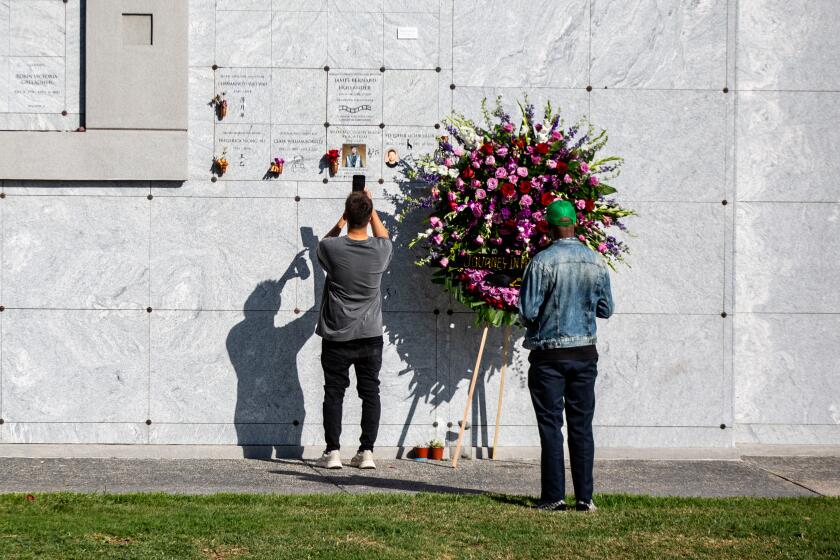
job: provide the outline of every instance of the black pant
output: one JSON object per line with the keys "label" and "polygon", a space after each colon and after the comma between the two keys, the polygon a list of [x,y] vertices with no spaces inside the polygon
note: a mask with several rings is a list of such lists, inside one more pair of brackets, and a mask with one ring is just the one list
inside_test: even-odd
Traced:
{"label": "black pant", "polygon": [[592,499],[593,483],[594,446],[592,423],[595,405],[594,385],[597,374],[597,358],[589,360],[561,360],[530,364],[528,383],[537,420],[541,444],[541,502],[555,502],[565,498],[564,455],[562,434],[564,401],[567,421],[571,469],[576,500],[588,501]]}
{"label": "black pant", "polygon": [[361,434],[359,451],[372,450],[377,436],[381,412],[379,389],[379,374],[382,360],[383,338],[377,337],[338,342],[326,340],[322,341],[321,361],[325,376],[323,412],[326,446],[327,451],[339,450],[342,425],[342,412],[345,390],[350,386],[349,369],[352,364],[355,370],[358,394],[362,401]]}

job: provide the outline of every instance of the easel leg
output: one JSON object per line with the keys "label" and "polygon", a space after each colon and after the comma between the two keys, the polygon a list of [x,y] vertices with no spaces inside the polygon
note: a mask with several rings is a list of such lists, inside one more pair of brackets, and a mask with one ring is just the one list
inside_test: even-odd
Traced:
{"label": "easel leg", "polygon": [[496,453],[500,429],[500,423],[502,412],[503,398],[505,385],[506,367],[508,362],[511,331],[511,327],[506,325],[503,342],[503,361],[501,371],[498,405],[496,420],[494,437],[491,457],[494,461],[496,458]]}
{"label": "easel leg", "polygon": [[468,416],[471,406],[480,367],[482,357],[488,333],[489,327],[485,326],[483,332],[479,350],[477,357],[469,390],[467,402],[465,407],[453,460],[453,468],[457,467],[460,456]]}

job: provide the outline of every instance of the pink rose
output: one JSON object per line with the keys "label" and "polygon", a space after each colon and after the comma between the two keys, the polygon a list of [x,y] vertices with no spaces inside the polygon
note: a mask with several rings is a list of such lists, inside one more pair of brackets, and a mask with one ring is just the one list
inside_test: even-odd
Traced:
{"label": "pink rose", "polygon": [[576,200],[575,202],[575,206],[579,209],[584,209],[586,204],[585,201],[586,200]]}
{"label": "pink rose", "polygon": [[585,238],[582,234],[578,236],[578,238],[581,242],[585,242]]}
{"label": "pink rose", "polygon": [[563,179],[564,183],[568,183],[566,184],[572,183],[572,178],[569,176],[571,175],[566,174]]}
{"label": "pink rose", "polygon": [[480,245],[483,245],[484,243],[484,239],[481,235],[477,235],[475,238],[475,242]]}
{"label": "pink rose", "polygon": [[583,162],[580,165],[581,172],[586,173],[589,171],[589,167],[587,163]]}
{"label": "pink rose", "polygon": [[500,147],[496,149],[496,154],[501,157],[505,157],[508,153],[508,148],[505,146],[500,146]]}
{"label": "pink rose", "polygon": [[524,167],[518,167],[516,171],[518,176],[523,177],[527,177],[528,175],[528,169]]}
{"label": "pink rose", "polygon": [[477,200],[481,200],[486,198],[486,193],[484,189],[478,188],[475,193],[475,196]]}
{"label": "pink rose", "polygon": [[441,234],[437,234],[431,238],[433,242],[437,245],[439,245],[442,243],[443,239],[443,238]]}
{"label": "pink rose", "polygon": [[442,268],[446,268],[448,266],[449,262],[448,258],[444,257],[440,259],[439,263]]}
{"label": "pink rose", "polygon": [[603,253],[606,252],[607,247],[606,243],[603,243],[603,242],[599,244],[597,248],[599,252]]}
{"label": "pink rose", "polygon": [[505,123],[502,125],[502,129],[506,132],[511,132],[513,129],[513,125],[510,123]]}
{"label": "pink rose", "polygon": [[481,182],[477,179],[472,179],[471,182],[471,186],[474,188],[478,188],[481,184]]}
{"label": "pink rose", "polygon": [[435,228],[442,226],[442,222],[438,217],[432,216],[429,221],[431,226]]}
{"label": "pink rose", "polygon": [[550,159],[546,162],[546,166],[551,169],[555,169],[557,166],[557,162],[554,160]]}
{"label": "pink rose", "polygon": [[495,173],[495,177],[501,179],[507,177],[508,174],[506,169],[502,167],[500,167],[496,169]]}
{"label": "pink rose", "polygon": [[459,147],[455,147],[453,150],[454,155],[458,156],[459,157],[463,155],[463,150]]}
{"label": "pink rose", "polygon": [[599,184],[599,180],[598,177],[594,176],[590,176],[589,181],[590,185],[595,186]]}
{"label": "pink rose", "polygon": [[495,178],[489,178],[487,181],[487,189],[493,191],[491,190],[495,190],[498,186],[498,180]]}
{"label": "pink rose", "polygon": [[465,185],[464,181],[460,178],[462,177],[458,177],[455,182],[455,186],[460,190],[462,190]]}
{"label": "pink rose", "polygon": [[453,160],[450,158],[446,158],[444,161],[444,165],[448,167],[452,167],[453,165]]}
{"label": "pink rose", "polygon": [[521,197],[520,201],[520,205],[524,208],[526,208],[530,206],[533,202],[532,198],[528,195],[526,194]]}
{"label": "pink rose", "polygon": [[558,131],[553,131],[550,136],[554,141],[559,140],[562,138],[562,134]]}
{"label": "pink rose", "polygon": [[491,155],[485,158],[484,163],[489,166],[495,165],[495,157]]}

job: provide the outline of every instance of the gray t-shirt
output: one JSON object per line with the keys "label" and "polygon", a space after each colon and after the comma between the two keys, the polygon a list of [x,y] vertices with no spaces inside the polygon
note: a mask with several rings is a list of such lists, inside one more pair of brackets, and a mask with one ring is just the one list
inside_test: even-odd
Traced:
{"label": "gray t-shirt", "polygon": [[326,238],[320,241],[317,252],[318,260],[327,274],[316,333],[326,340],[343,341],[382,336],[382,300],[380,288],[381,279],[392,259],[392,244],[389,239],[373,237],[363,240],[354,240],[345,236]]}

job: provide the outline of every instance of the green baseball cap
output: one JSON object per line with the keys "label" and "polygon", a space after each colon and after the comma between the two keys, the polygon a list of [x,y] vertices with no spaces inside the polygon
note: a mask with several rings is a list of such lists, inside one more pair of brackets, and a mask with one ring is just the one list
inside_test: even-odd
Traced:
{"label": "green baseball cap", "polygon": [[546,219],[549,224],[563,227],[576,225],[576,221],[577,213],[572,204],[567,200],[556,200],[547,207],[546,214]]}

